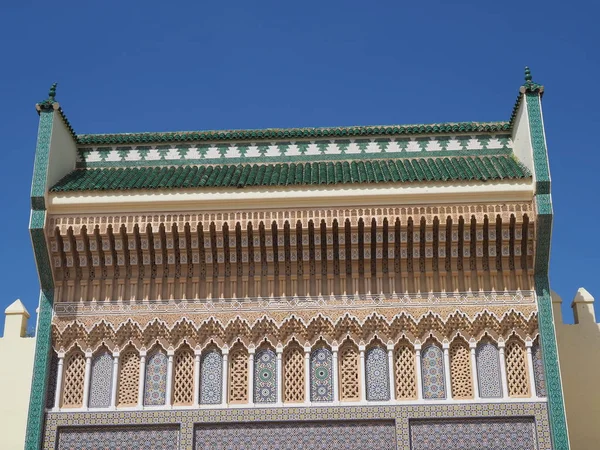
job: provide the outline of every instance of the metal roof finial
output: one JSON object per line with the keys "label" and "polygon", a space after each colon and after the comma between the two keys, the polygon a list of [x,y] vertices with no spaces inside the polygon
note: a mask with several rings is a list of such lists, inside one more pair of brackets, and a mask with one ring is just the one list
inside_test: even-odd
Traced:
{"label": "metal roof finial", "polygon": [[527,83],[531,83],[532,81],[532,77],[531,72],[528,66],[525,66],[525,82]]}
{"label": "metal roof finial", "polygon": [[48,100],[53,103],[54,101],[55,103],[56,90],[57,84],[56,82],[51,85],[48,96]]}

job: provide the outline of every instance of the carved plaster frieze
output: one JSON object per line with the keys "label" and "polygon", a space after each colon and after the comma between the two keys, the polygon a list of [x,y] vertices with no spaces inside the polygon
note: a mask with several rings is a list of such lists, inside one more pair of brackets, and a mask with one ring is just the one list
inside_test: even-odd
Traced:
{"label": "carved plaster frieze", "polygon": [[246,345],[257,345],[266,339],[274,346],[287,345],[292,338],[303,344],[321,339],[331,344],[350,336],[357,343],[370,341],[375,337],[385,342],[395,342],[404,337],[414,342],[426,339],[430,334],[440,341],[453,339],[457,333],[467,339],[478,338],[487,333],[494,339],[507,338],[511,333],[516,333],[523,338],[532,337],[537,333],[537,313],[535,305],[504,305],[495,307],[468,306],[463,308],[447,307],[434,312],[430,308],[416,307],[414,311],[380,308],[368,310],[345,312],[338,310],[307,310],[293,313],[277,311],[269,313],[232,313],[221,316],[209,315],[164,315],[158,316],[146,315],[126,318],[115,316],[76,319],[56,318],[53,327],[53,345],[57,351],[66,351],[75,345],[85,350],[94,350],[101,345],[119,349],[131,344],[139,349],[150,348],[158,341],[165,348],[176,348],[186,341],[191,347],[201,348],[213,342],[220,346],[231,345],[239,340]]}

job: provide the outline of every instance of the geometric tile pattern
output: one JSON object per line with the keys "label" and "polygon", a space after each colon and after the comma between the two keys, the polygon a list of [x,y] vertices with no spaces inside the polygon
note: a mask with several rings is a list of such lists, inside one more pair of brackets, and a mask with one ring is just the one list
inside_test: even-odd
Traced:
{"label": "geometric tile pattern", "polygon": [[179,450],[179,426],[155,426],[117,427],[97,427],[63,428],[59,430],[57,450],[146,450]]}
{"label": "geometric tile pattern", "polygon": [[274,350],[270,348],[265,348],[256,352],[254,360],[254,403],[273,403],[277,402],[277,388],[278,384],[277,361],[277,356]]}
{"label": "geometric tile pattern", "polygon": [[222,368],[223,361],[221,353],[217,349],[213,348],[204,353],[201,360],[200,381],[200,404],[220,404],[222,401]]}
{"label": "geometric tile pattern", "polygon": [[110,406],[111,394],[112,380],[113,358],[106,348],[93,357],[91,365],[90,391],[89,394],[89,407],[94,408],[107,408]]}
{"label": "geometric tile pattern", "polygon": [[391,450],[396,449],[395,426],[394,421],[337,421],[335,422],[307,422],[291,423],[279,422],[271,423],[199,425],[195,427],[194,450],[224,449],[233,450],[252,450],[267,449],[290,450],[302,449],[329,450],[335,449],[354,450],[374,449],[383,450]]}
{"label": "geometric tile pattern", "polygon": [[437,420],[433,419],[410,421],[411,450],[429,450],[433,449],[454,450],[537,450],[535,431],[535,423],[533,418],[495,418],[469,419],[445,419]]}
{"label": "geometric tile pattern", "polygon": [[481,398],[498,398],[502,397],[502,388],[499,355],[499,351],[495,344],[489,341],[486,341],[479,344],[476,349],[476,358],[479,393]]}
{"label": "geometric tile pattern", "polygon": [[426,399],[443,399],[446,397],[445,388],[444,369],[443,354],[442,349],[435,345],[430,345],[422,350],[421,359],[423,398]]}
{"label": "geometric tile pattern", "polygon": [[167,364],[167,355],[161,349],[149,356],[146,365],[144,395],[144,406],[159,405],[165,405],[166,400]]}
{"label": "geometric tile pattern", "polygon": [[332,351],[325,347],[320,347],[312,351],[310,359],[311,397],[311,402],[328,402],[333,401],[333,372]]}
{"label": "geometric tile pattern", "polygon": [[537,436],[538,450],[551,450],[551,439],[546,402],[514,402],[510,403],[447,404],[364,406],[332,406],[310,407],[251,408],[210,409],[142,411],[64,412],[47,413],[47,417],[43,445],[43,450],[56,450],[56,429],[62,427],[88,426],[95,425],[101,426],[174,425],[181,427],[180,449],[193,449],[194,424],[232,424],[259,422],[292,422],[296,424],[303,421],[316,422],[325,421],[396,420],[396,444],[398,449],[409,449],[410,437],[409,421],[421,419],[483,418],[520,417],[534,417]]}
{"label": "geometric tile pattern", "polygon": [[532,353],[533,367],[535,387],[536,395],[539,397],[546,397],[546,383],[544,370],[543,363],[541,346],[539,344],[539,336],[534,342],[532,348]]}
{"label": "geometric tile pattern", "polygon": [[390,400],[389,377],[388,358],[386,350],[380,346],[376,346],[369,349],[366,353],[365,361],[366,377],[366,388],[367,400],[374,401]]}

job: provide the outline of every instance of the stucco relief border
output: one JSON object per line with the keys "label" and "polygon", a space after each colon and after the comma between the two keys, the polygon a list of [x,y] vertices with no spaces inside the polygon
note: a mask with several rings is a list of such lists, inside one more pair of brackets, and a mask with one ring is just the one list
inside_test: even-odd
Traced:
{"label": "stucco relief border", "polygon": [[347,295],[294,297],[248,298],[173,300],[162,301],[158,300],[143,301],[71,302],[56,303],[53,310],[57,316],[74,317],[141,314],[198,313],[274,311],[292,311],[316,309],[343,309],[361,307],[419,307],[428,306],[435,307],[485,305],[526,305],[535,304],[535,296],[533,291],[506,291],[500,292],[466,293],[434,293],[422,295],[363,295],[351,296]]}
{"label": "stucco relief border", "polygon": [[254,227],[258,227],[260,223],[276,223],[278,227],[284,227],[286,222],[293,223],[300,221],[303,227],[307,227],[310,221],[318,223],[324,220],[327,226],[332,226],[335,219],[340,223],[348,219],[353,226],[357,225],[360,218],[375,219],[377,223],[382,223],[384,218],[391,220],[400,219],[402,223],[412,217],[424,218],[427,223],[433,223],[435,218],[450,217],[454,218],[474,216],[480,222],[487,216],[500,216],[503,221],[508,221],[513,215],[517,222],[522,222],[524,214],[533,219],[534,215],[532,202],[519,202],[517,203],[489,204],[470,204],[439,206],[382,207],[310,209],[278,210],[192,213],[188,212],[165,214],[97,215],[71,215],[49,216],[47,231],[51,235],[57,227],[62,235],[71,227],[74,234],[79,236],[84,226],[88,229],[98,227],[101,234],[106,233],[109,225],[118,230],[123,225],[128,233],[132,233],[136,225],[143,231],[148,225],[155,229],[162,224],[166,226],[177,225],[180,230],[187,224],[193,225],[192,232],[201,224],[206,227],[213,223],[219,228],[227,223],[231,227],[238,223],[245,225],[250,224]]}
{"label": "stucco relief border", "polygon": [[121,412],[117,411],[100,413],[81,412],[67,413],[47,413],[43,450],[55,450],[57,431],[62,427],[122,425],[180,424],[180,449],[192,449],[195,423],[275,422],[290,421],[367,420],[395,420],[397,445],[398,449],[409,448],[410,436],[409,421],[413,419],[442,418],[521,417],[535,417],[538,450],[551,450],[551,439],[546,403],[478,404],[444,405],[368,406],[348,406],[293,408],[272,408],[212,410],[199,410],[136,412]]}

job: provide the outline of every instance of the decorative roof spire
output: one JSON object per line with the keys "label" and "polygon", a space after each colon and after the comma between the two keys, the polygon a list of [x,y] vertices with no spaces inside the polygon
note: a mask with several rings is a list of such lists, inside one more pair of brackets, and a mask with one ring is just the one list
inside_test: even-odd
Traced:
{"label": "decorative roof spire", "polygon": [[525,83],[521,88],[521,92],[526,93],[524,92],[529,92],[542,94],[544,89],[542,85],[533,82],[530,68],[527,66],[525,66]]}
{"label": "decorative roof spire", "polygon": [[57,84],[56,82],[51,85],[51,86],[48,93],[48,98],[37,104],[36,107],[38,111],[43,110],[48,110],[52,109],[54,104],[57,103],[56,100],[56,92]]}
{"label": "decorative roof spire", "polygon": [[532,82],[532,77],[531,72],[528,66],[525,66],[525,82],[527,83]]}
{"label": "decorative roof spire", "polygon": [[56,82],[52,84],[49,91],[48,98],[49,101],[54,102],[55,100],[57,83]]}

